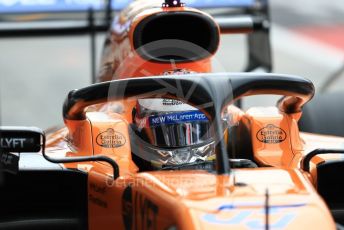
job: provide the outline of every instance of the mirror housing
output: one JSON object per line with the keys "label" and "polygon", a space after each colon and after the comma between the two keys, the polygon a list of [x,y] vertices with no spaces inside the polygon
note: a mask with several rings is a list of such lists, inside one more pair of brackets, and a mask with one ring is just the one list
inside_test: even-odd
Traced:
{"label": "mirror housing", "polygon": [[42,144],[42,136],[44,136],[43,131],[38,128],[32,127],[14,127],[0,126],[0,153],[6,153],[13,152],[17,153],[38,152],[41,150]]}
{"label": "mirror housing", "polygon": [[[9,165],[11,166],[15,165],[15,170],[11,170],[11,172],[16,172],[18,168],[19,157],[16,157],[17,161],[12,161],[12,153],[25,153],[40,152],[42,149],[42,156],[48,161],[54,163],[73,163],[78,162],[97,161],[101,161],[106,162],[110,164],[114,171],[114,179],[119,178],[119,169],[117,163],[112,159],[108,157],[104,156],[77,157],[54,158],[49,156],[45,154],[45,146],[46,138],[44,133],[41,129],[34,127],[26,127],[4,126],[0,126],[0,174],[3,166],[4,170],[9,170]],[[11,157],[10,161],[8,156]],[[0,179],[1,181],[1,174]]]}

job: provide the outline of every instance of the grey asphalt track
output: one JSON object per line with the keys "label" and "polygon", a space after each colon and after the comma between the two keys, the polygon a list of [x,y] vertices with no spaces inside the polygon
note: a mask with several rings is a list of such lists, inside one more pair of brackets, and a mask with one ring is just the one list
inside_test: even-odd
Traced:
{"label": "grey asphalt track", "polygon": [[[37,126],[43,128],[47,128],[57,124],[62,124],[62,104],[68,92],[73,89],[87,86],[90,82],[90,72],[89,39],[86,35],[82,37],[26,39],[0,39],[0,117],[1,125],[16,125]],[[285,0],[272,0],[272,20],[275,20],[272,26],[272,37],[274,64],[274,72],[296,74],[310,78],[318,86],[343,62],[344,56],[341,52],[310,41],[294,33],[292,27],[306,25],[312,23],[329,23],[343,20],[344,10],[344,2],[340,0],[333,0],[334,4],[326,5],[326,14],[323,5],[324,0],[300,1],[294,0],[288,2],[295,5],[286,4]],[[222,37],[221,46],[216,58],[221,67],[216,67],[214,71],[223,71],[238,72],[244,68],[246,50],[243,36],[231,36],[227,35]],[[245,103],[246,107],[254,105],[272,105],[275,98],[270,97],[258,98],[250,98]],[[98,57],[103,41],[103,35],[97,37]],[[301,1],[305,9],[299,9]]]}

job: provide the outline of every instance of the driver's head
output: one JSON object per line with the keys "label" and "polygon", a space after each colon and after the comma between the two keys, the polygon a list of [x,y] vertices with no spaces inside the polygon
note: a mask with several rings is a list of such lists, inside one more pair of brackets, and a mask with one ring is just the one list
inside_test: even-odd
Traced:
{"label": "driver's head", "polygon": [[134,123],[137,139],[139,139],[137,149],[134,153],[144,160],[150,162],[154,168],[159,168],[170,167],[192,163],[203,162],[214,158],[214,148],[213,133],[207,118],[203,113],[194,107],[177,100],[167,99],[140,99],[137,103],[134,114]]}

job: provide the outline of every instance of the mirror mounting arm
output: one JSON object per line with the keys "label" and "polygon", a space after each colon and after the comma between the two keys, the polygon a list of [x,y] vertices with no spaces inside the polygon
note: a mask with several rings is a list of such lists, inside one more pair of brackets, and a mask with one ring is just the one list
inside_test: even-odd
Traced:
{"label": "mirror mounting arm", "polygon": [[108,157],[99,155],[99,156],[79,157],[72,157],[58,158],[54,158],[47,155],[46,156],[45,150],[45,146],[46,138],[43,132],[41,133],[42,139],[42,154],[45,159],[50,162],[55,163],[67,163],[86,162],[90,162],[101,161],[110,164],[113,169],[113,178],[114,180],[118,178],[119,176],[119,167],[117,163],[112,159]]}

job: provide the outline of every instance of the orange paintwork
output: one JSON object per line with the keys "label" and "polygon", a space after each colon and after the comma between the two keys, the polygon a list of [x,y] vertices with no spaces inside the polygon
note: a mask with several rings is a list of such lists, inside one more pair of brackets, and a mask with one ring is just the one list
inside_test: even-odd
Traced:
{"label": "orange paintwork", "polygon": [[[101,62],[100,73],[98,77],[98,81],[106,81],[114,79],[118,79],[132,77],[153,76],[160,75],[165,71],[173,69],[185,69],[200,73],[205,72],[211,72],[211,58],[206,58],[202,60],[183,63],[156,63],[147,61],[140,57],[134,49],[133,40],[133,34],[137,25],[146,17],[166,11],[186,11],[197,12],[204,15],[206,17],[211,17],[210,15],[195,9],[186,7],[165,9],[161,8],[162,1],[141,1],[136,1],[119,15],[111,29],[107,39],[110,42],[105,45]],[[218,30],[220,32],[219,27]]]}
{"label": "orange paintwork", "polygon": [[[288,222],[284,229],[303,229],[313,225],[312,229],[335,229],[334,223],[326,206],[313,188],[308,176],[300,172],[298,168],[286,170],[286,167],[276,166],[272,168],[248,169],[237,169],[229,176],[217,176],[213,174],[201,171],[169,172],[152,172],[138,173],[125,171],[126,165],[119,162],[121,172],[121,177],[114,181],[111,177],[112,169],[107,165],[99,163],[91,163],[69,164],[64,166],[70,168],[77,168],[88,172],[89,182],[89,229],[124,229],[123,213],[132,209],[132,224],[139,229],[145,229],[151,226],[163,229],[174,226],[180,229],[226,229],[231,226],[240,229],[246,229],[251,224],[264,225],[264,215],[262,214],[265,189],[269,190],[271,206],[295,205],[289,208],[282,209],[277,213],[271,214],[270,218],[271,224],[278,224],[284,218],[293,217],[292,221]],[[104,119],[105,114],[95,114],[87,115],[92,124],[103,123],[98,127],[115,127],[114,122]],[[124,191],[131,185],[132,203],[124,203]],[[240,222],[232,221],[236,217],[246,213],[252,213]],[[235,209],[228,208],[220,211],[218,207],[225,206],[238,205]],[[118,122],[118,115],[112,114],[110,118]],[[242,116],[249,116],[254,120],[252,111]],[[116,148],[113,152],[107,156],[115,156]],[[260,151],[264,151],[264,146],[260,146]],[[237,186],[232,181],[242,184]],[[255,120],[262,119],[258,115]],[[65,142],[61,137],[59,142]],[[52,150],[52,146],[46,150]],[[56,140],[52,143],[56,145]]]}
{"label": "orange paintwork", "polygon": [[[137,173],[136,169],[128,171],[128,165],[118,162],[122,175],[116,180],[111,179],[112,171],[110,166],[100,163],[91,163],[69,164],[64,167],[75,168],[88,172],[89,182],[89,229],[125,229],[124,220],[125,213],[131,211],[128,215],[132,217],[132,228],[147,229],[151,228],[164,229],[175,225],[178,229],[226,229],[230,227],[237,229],[247,229],[250,225],[264,226],[264,217],[263,212],[265,192],[267,188],[270,195],[269,205],[274,206],[287,206],[276,213],[270,214],[270,224],[277,225],[287,218],[292,218],[285,227],[285,229],[303,229],[313,225],[312,229],[335,229],[335,225],[329,212],[324,203],[313,188],[308,174],[300,172],[298,168],[287,164],[293,157],[291,145],[295,140],[287,140],[288,145],[278,144],[269,145],[256,143],[254,150],[256,159],[266,160],[266,164],[277,164],[272,168],[246,169],[237,169],[229,176],[217,176],[211,173],[200,171],[168,172],[151,172]],[[257,142],[256,137],[256,130],[266,125],[256,121],[271,123],[284,129],[287,134],[286,139],[290,137],[290,122],[282,123],[293,118],[272,109],[266,109],[267,113],[259,113],[260,109],[252,109],[245,113],[232,107],[230,111],[236,111],[236,120],[245,117],[251,119],[251,124],[261,126],[252,128],[252,140]],[[98,131],[91,136],[94,141],[95,135],[110,127],[125,133],[127,123],[117,114],[90,112],[87,116],[89,124],[94,125]],[[127,150],[119,151],[115,148],[111,149],[102,148],[98,146],[96,151],[118,160],[116,154],[123,155],[130,162],[130,146],[126,146]],[[281,158],[277,160],[269,156],[264,156],[265,152],[273,151],[274,146],[276,150],[276,159],[279,153]],[[124,198],[129,186],[131,190],[131,198]],[[234,221],[237,217],[250,213],[241,221]],[[61,131],[55,134],[61,137]],[[51,144],[56,145],[56,139]],[[233,204],[237,208],[230,208]],[[55,139],[53,134],[50,139]],[[61,138],[60,143],[65,141]],[[301,135],[307,137],[306,133]],[[318,140],[322,140],[319,135]]]}
{"label": "orange paintwork", "polygon": [[94,153],[92,141],[92,134],[90,121],[87,118],[86,120],[80,121],[73,121],[65,120],[65,124],[68,128],[69,132],[68,131],[68,135],[66,138],[68,141],[70,148],[75,152],[88,154],[87,153],[95,154]]}
{"label": "orange paintwork", "polygon": [[[303,172],[299,166],[302,157],[321,140],[330,145],[336,145],[339,139],[299,133],[297,122],[301,114],[289,115],[281,112],[276,108],[253,108],[245,112],[233,106],[227,108],[233,117],[233,125],[242,122],[250,129],[254,158],[261,167],[256,169],[234,169],[230,175],[218,175],[204,171],[170,171],[140,172],[132,159],[128,127],[132,121],[130,112],[134,102],[123,102],[123,108],[118,110],[118,102],[110,102],[105,105],[97,105],[89,109],[86,120],[82,121],[64,120],[67,127],[47,135],[47,154],[55,156],[80,156],[101,154],[112,158],[119,165],[120,177],[114,180],[112,176],[112,168],[105,163],[93,162],[64,164],[64,167],[78,169],[88,173],[88,218],[90,230],[103,229],[226,229],[233,228],[238,229],[265,228],[264,204],[266,200],[265,193],[269,192],[270,227],[277,226],[284,229],[336,229],[332,216],[322,199],[313,187],[315,174]],[[183,68],[197,72],[211,72],[211,58],[200,61],[180,64],[161,64],[144,61],[132,49],[133,31],[138,22],[147,16],[166,10],[194,10],[189,8],[163,9],[154,6],[160,5],[163,1],[152,1],[145,4],[141,1],[136,1],[127,9],[122,12],[109,34],[102,60],[99,81],[110,80],[116,78],[157,75],[168,69]],[[318,163],[326,159],[317,157],[312,163]],[[339,140],[344,144],[344,139]]]}
{"label": "orange paintwork", "polygon": [[[133,34],[137,25],[146,17],[165,11],[186,11],[197,12],[206,16],[207,17],[212,17],[209,15],[195,9],[185,7],[165,9],[161,8],[162,1],[144,1],[140,0],[135,2],[132,4],[118,16],[108,35],[107,39],[108,43],[105,45],[101,61],[100,72],[98,76],[98,82],[107,81],[115,79],[120,79],[133,77],[156,76],[160,75],[167,71],[175,69],[185,69],[200,73],[212,72],[211,63],[211,57],[197,61],[178,63],[158,63],[145,60],[135,51],[133,43]],[[131,113],[132,109],[135,105],[135,102],[127,102],[119,101],[118,103],[126,104],[126,109],[124,115],[128,121],[132,121]]]}
{"label": "orange paintwork", "polygon": [[[249,122],[251,129],[251,140],[253,145],[254,157],[260,164],[269,166],[280,167],[290,167],[292,168],[297,167],[299,161],[302,156],[301,152],[302,150],[302,145],[298,129],[297,122],[292,115],[289,115],[280,111],[274,107],[269,108],[252,108],[248,110],[245,116]],[[269,138],[278,138],[274,140],[270,140],[270,143],[264,143],[260,138],[264,137]],[[262,132],[266,133],[268,132],[272,132],[272,134],[263,135]]]}

